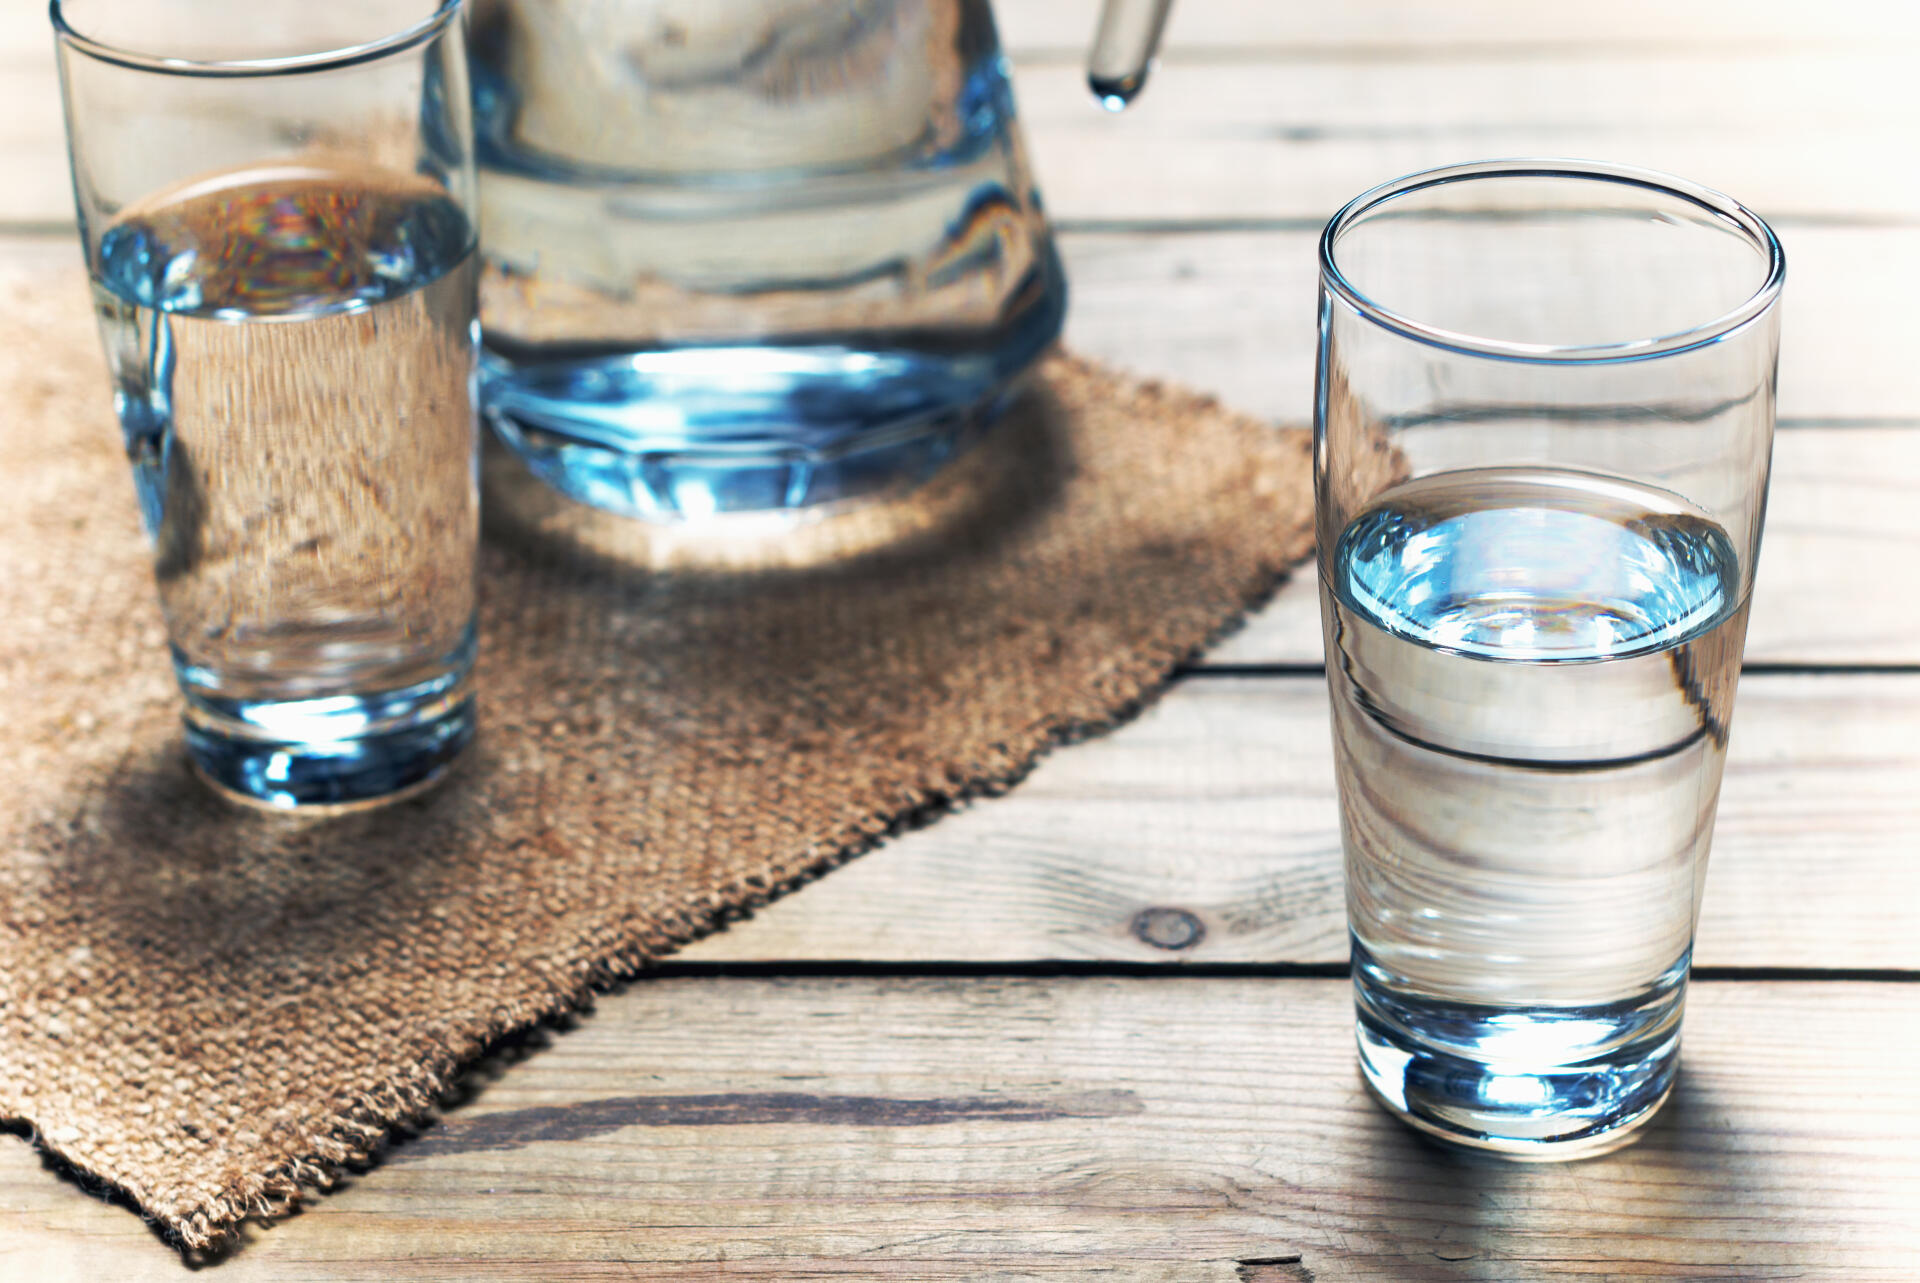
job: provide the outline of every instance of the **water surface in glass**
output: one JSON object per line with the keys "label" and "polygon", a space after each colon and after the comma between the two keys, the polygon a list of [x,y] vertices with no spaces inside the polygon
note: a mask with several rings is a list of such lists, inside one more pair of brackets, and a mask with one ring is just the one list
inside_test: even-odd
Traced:
{"label": "water surface in glass", "polygon": [[1673,1084],[1685,983],[1728,739],[1765,496],[1772,423],[1780,257],[1765,224],[1724,197],[1663,176],[1574,162],[1514,161],[1415,175],[1356,199],[1324,236],[1316,468],[1322,606],[1341,804],[1361,1069],[1374,1094],[1405,1121],[1454,1141],[1520,1157],[1557,1158],[1599,1152],[1630,1139]]}

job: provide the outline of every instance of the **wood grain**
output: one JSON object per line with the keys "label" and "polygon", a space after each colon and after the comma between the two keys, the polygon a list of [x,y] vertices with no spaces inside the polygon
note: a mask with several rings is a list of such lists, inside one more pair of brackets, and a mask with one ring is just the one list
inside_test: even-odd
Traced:
{"label": "wood grain", "polygon": [[[1355,50],[1404,56],[1457,57],[1468,51],[1503,50],[1520,57],[1536,57],[1544,47],[1587,47],[1598,40],[1614,48],[1656,50],[1699,45],[1740,49],[1842,45],[1871,46],[1920,39],[1920,14],[1898,0],[1832,0],[1821,7],[1818,24],[1810,23],[1804,0],[1690,0],[1684,7],[1665,0],[1616,0],[1605,6],[1552,5],[1516,0],[1455,0],[1443,6],[1424,0],[1350,0],[1335,6],[1278,5],[1264,0],[1201,0],[1175,6],[1162,48],[1170,60],[1224,50],[1244,51],[1252,56],[1322,56]],[[1080,59],[1095,27],[1101,0],[997,0],[993,7],[1003,43],[1014,54],[1029,58]],[[0,9],[0,62],[44,58],[51,41],[45,5],[23,2]]]}
{"label": "wood grain", "polygon": [[[1017,95],[1050,211],[1064,219],[1323,219],[1351,195],[1395,175],[1453,161],[1503,155],[1583,154],[1666,169],[1727,190],[1774,218],[1920,219],[1920,170],[1890,162],[1912,134],[1908,82],[1917,25],[1909,12],[1888,7],[1878,40],[1864,43],[1866,10],[1859,10],[1850,43],[1788,38],[1786,10],[1755,20],[1717,1],[1691,22],[1642,0],[1643,24],[1611,7],[1566,21],[1532,15],[1580,6],[1479,3],[1460,15],[1447,6],[1379,2],[1362,7],[1192,4],[1177,7],[1176,41],[1137,107],[1118,117],[1098,111],[1086,88],[1078,51],[1092,29],[1090,12],[1047,18],[1034,3],[1008,7]],[[19,3],[0,23],[0,160],[9,179],[0,189],[0,225],[66,223],[73,219],[51,42],[40,7]]]}
{"label": "wood grain", "polygon": [[[1317,678],[1209,678],[1185,680],[1135,724],[1046,760],[1019,789],[896,841],[678,956],[706,962],[1120,960],[1134,962],[1343,962],[1346,956],[1342,870],[1324,684]],[[1696,955],[1703,967],[1920,968],[1912,906],[1920,903],[1920,865],[1912,857],[1920,820],[1920,674],[1895,676],[1749,676],[1741,684]]]}
{"label": "wood grain", "polygon": [[[1681,1091],[1639,1147],[1575,1167],[1524,1168],[1450,1156],[1413,1139],[1366,1103],[1354,1080],[1342,982],[1182,976],[1175,965],[1140,979],[683,979],[634,985],[543,1053],[483,1067],[463,1109],[221,1266],[219,1280],[813,1277],[1192,1280],[1913,1279],[1920,1254],[1920,1129],[1906,1078],[1920,1048],[1920,985],[1717,981],[1695,985]],[[1075,345],[1278,419],[1301,417],[1310,384],[1313,231],[1340,201],[1393,173],[1480,155],[1584,154],[1668,168],[1728,189],[1782,224],[1790,258],[1781,435],[1749,660],[1771,664],[1920,662],[1920,610],[1881,579],[1913,564],[1920,528],[1920,380],[1908,294],[1920,268],[1920,173],[1908,164],[1920,7],[1883,0],[1620,0],[1604,5],[1412,0],[1181,0],[1154,84],[1135,112],[1113,119],[1092,110],[1078,68],[1096,0],[999,0],[1024,120],[1073,276]],[[691,964],[1335,961],[1343,954],[1336,836],[1322,684],[1318,678],[1189,679],[1132,727],[1050,759],[1018,791],[902,839],[683,955]],[[1920,675],[1750,675],[1743,685],[1698,955],[1708,967],[1917,968]],[[133,1216],[52,1177],[24,1142],[0,1136],[0,1277],[10,1282],[176,1279],[186,1270]],[[66,227],[73,217],[44,6],[0,6],[0,227]],[[1215,658],[1244,664],[1318,661],[1317,604],[1304,576]],[[79,258],[68,236],[0,241],[0,302],[32,308]]]}
{"label": "wood grain", "polygon": [[[1747,651],[1750,663],[1920,663],[1920,600],[1884,590],[1888,559],[1920,559],[1920,533],[1910,496],[1920,491],[1920,365],[1905,358],[1898,290],[1920,275],[1920,230],[1803,229],[1790,238],[1793,272],[1781,401],[1790,428],[1778,436],[1768,528]],[[1123,367],[1215,392],[1229,404],[1276,420],[1300,422],[1309,415],[1313,372],[1312,237],[1306,233],[1069,235],[1062,237],[1076,300],[1066,336],[1070,345]],[[1209,662],[1317,664],[1321,658],[1318,606],[1311,574],[1301,574],[1245,628],[1209,656]],[[74,289],[79,250],[66,236],[0,238],[0,298],[17,307],[43,306],[50,291]],[[1820,324],[1821,317],[1851,318],[1841,324]]]}
{"label": "wood grain", "polygon": [[[1270,418],[1300,421],[1312,410],[1318,225],[1290,230],[1108,232],[1070,229],[1061,239],[1073,293],[1066,338],[1074,347],[1150,375],[1177,378],[1214,392],[1231,404]],[[1911,360],[1910,288],[1920,277],[1920,226],[1910,228],[1790,227],[1780,233],[1789,269],[1783,302],[1779,413],[1788,425],[1920,423],[1920,364]]]}
{"label": "wood grain", "polygon": [[[1664,169],[1728,192],[1773,220],[1911,220],[1920,215],[1920,174],[1884,163],[1899,137],[1911,132],[1912,108],[1878,96],[1895,93],[1913,57],[1894,50],[1845,57],[1797,51],[1739,56],[1720,49],[1656,58],[1601,49],[1527,59],[1400,60],[1369,58],[1165,63],[1135,107],[1117,117],[1093,110],[1077,68],[1052,64],[1016,66],[1016,89],[1049,209],[1060,219],[1323,220],[1351,196],[1391,177],[1443,164],[1505,156],[1573,155]],[[1890,115],[1854,116],[1854,104]]]}
{"label": "wood grain", "polygon": [[[1838,0],[1821,6],[1815,21],[1801,0],[1690,0],[1682,5],[1663,0],[1613,0],[1605,5],[1546,4],[1517,0],[1347,0],[1338,4],[1306,5],[1257,0],[1200,0],[1175,4],[1163,46],[1169,58],[1205,51],[1243,50],[1260,57],[1283,51],[1311,57],[1353,51],[1405,56],[1458,57],[1462,51],[1503,50],[1519,57],[1535,57],[1545,47],[1586,47],[1598,41],[1615,48],[1658,49],[1702,44],[1721,49],[1870,42],[1876,44],[1920,38],[1920,12],[1898,0]],[[1017,53],[1056,52],[1076,58],[1095,22],[1100,0],[997,0],[995,10],[1004,42]]]}
{"label": "wood grain", "polygon": [[[1298,1263],[1320,1283],[1481,1279],[1909,1280],[1920,1245],[1920,1126],[1903,1103],[1920,1038],[1920,986],[1697,983],[1689,1005],[1682,1087],[1640,1144],[1611,1157],[1569,1166],[1525,1166],[1451,1155],[1417,1140],[1365,1100],[1354,1074],[1345,981],[1058,979],[671,980],[633,985],[549,1049],[478,1085],[476,1099],[302,1216],[262,1231],[216,1272],[220,1280],[635,1278],[1111,1279],[1231,1283],[1243,1262]],[[24,1143],[0,1137],[0,1277],[18,1281],[178,1279],[181,1265],[129,1215],[50,1178]]]}
{"label": "wood grain", "polygon": [[[1920,228],[1788,228],[1789,285],[1783,307],[1780,416],[1768,528],[1746,654],[1757,663],[1920,663],[1920,600],[1885,590],[1888,560],[1920,556],[1920,531],[1909,496],[1920,490],[1920,364],[1911,360],[1906,288],[1920,277]],[[1178,380],[1214,392],[1228,403],[1275,420],[1301,422],[1310,416],[1315,336],[1316,232],[1302,230],[1193,233],[1070,233],[1062,237],[1074,298],[1066,339],[1076,349],[1142,373]],[[1310,576],[1300,576],[1244,630],[1209,657],[1222,663],[1317,663],[1321,656],[1317,600]]]}

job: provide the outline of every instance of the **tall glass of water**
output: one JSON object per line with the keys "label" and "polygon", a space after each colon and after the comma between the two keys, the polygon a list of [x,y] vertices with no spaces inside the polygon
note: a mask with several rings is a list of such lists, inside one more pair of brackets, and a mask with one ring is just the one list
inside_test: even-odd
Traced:
{"label": "tall glass of water", "polygon": [[1333,218],[1322,238],[1316,472],[1322,608],[1345,850],[1361,1070],[1372,1093],[1407,1123],[1454,1142],[1523,1158],[1580,1157],[1622,1144],[1661,1104],[1675,1081],[1682,1007],[1762,529],[1774,416],[1781,247],[1762,220],[1724,195],[1662,174],[1581,161],[1500,161],[1425,172],[1365,192]]}
{"label": "tall glass of water", "polygon": [[228,795],[272,806],[348,806],[389,797],[434,779],[470,739],[477,496],[473,387],[477,354],[474,172],[459,0],[53,0],[80,230],[118,413],[145,523],[154,540],[159,593],[184,701],[188,752],[199,772]]}

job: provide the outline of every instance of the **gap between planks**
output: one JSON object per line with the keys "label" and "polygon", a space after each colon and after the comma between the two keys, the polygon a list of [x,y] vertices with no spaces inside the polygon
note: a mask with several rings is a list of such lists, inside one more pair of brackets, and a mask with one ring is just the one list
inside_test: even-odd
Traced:
{"label": "gap between planks", "polygon": [[[1789,663],[1763,661],[1742,664],[1742,676],[1885,676],[1920,675],[1920,663],[1864,663],[1830,662]],[[1174,670],[1174,679],[1221,677],[1325,678],[1325,663],[1306,662],[1212,662],[1203,658]]]}
{"label": "gap between planks", "polygon": [[[968,968],[1182,962],[1268,968],[1275,974],[1341,974],[1347,955],[1341,845],[1324,682],[1315,674],[1252,678],[1220,675],[1180,682],[1135,722],[1046,759],[1020,787],[908,834],[675,955],[674,964],[953,966]],[[1909,729],[1920,722],[1920,674],[1752,677],[1741,686],[1695,955],[1703,974],[1745,976],[1829,973],[1892,979],[1920,968],[1910,905],[1920,902],[1920,866],[1912,858],[1912,834],[1920,823],[1920,750]]]}
{"label": "gap between planks", "polygon": [[[978,961],[950,960],[900,961],[828,960],[690,961],[670,957],[647,966],[632,978],[632,984],[667,979],[868,979],[946,978],[961,979],[1140,978],[1183,977],[1201,979],[1345,979],[1351,974],[1345,962],[1186,962],[1172,957],[1162,960],[1081,959]],[[1920,984],[1920,969],[1836,967],[1701,966],[1690,969],[1690,981],[1706,983],[1815,983]]]}

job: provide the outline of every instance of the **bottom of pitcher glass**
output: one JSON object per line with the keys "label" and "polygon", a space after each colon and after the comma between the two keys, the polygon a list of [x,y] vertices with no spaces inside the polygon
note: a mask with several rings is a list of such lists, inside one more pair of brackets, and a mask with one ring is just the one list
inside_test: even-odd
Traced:
{"label": "bottom of pitcher glass", "polygon": [[1535,1009],[1427,1002],[1377,985],[1360,965],[1355,967],[1356,1028],[1361,1076],[1371,1093],[1390,1112],[1415,1128],[1453,1144],[1518,1160],[1559,1161],[1599,1155],[1631,1142],[1669,1096],[1677,1073],[1685,971],[1683,959],[1672,982],[1639,999],[1584,1008],[1558,1007]]}
{"label": "bottom of pitcher glass", "polygon": [[1009,397],[998,396],[822,447],[760,443],[730,446],[649,447],[637,451],[590,439],[506,406],[490,405],[486,416],[497,434],[539,478],[571,499],[622,515],[660,520],[696,520],[729,514],[810,510],[902,492],[928,479],[947,462],[965,451],[1001,413]]}
{"label": "bottom of pitcher glass", "polygon": [[197,775],[225,796],[244,804],[278,810],[339,813],[394,801],[429,787],[444,774],[474,737],[475,717],[470,676],[474,647],[471,629],[452,655],[430,675],[396,688],[295,699],[262,699],[214,689],[205,672],[179,664],[186,704],[184,717],[188,755]]}
{"label": "bottom of pitcher glass", "polygon": [[1011,402],[1019,379],[1057,338],[1064,316],[1066,287],[1051,254],[1019,309],[992,332],[939,335],[822,334],[795,341],[694,344],[626,352],[521,349],[490,336],[483,360],[482,400],[489,423],[536,475],[572,499],[629,516],[669,520],[821,508],[893,493],[922,482],[975,441]]}

